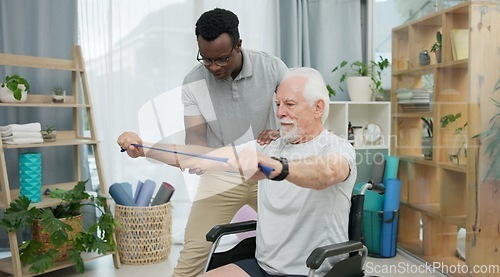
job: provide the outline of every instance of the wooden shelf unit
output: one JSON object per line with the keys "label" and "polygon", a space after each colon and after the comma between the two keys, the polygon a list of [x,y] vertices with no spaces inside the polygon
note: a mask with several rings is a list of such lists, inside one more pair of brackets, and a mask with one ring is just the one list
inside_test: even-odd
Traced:
{"label": "wooden shelf unit", "polygon": [[[498,276],[500,260],[498,252],[500,245],[499,222],[499,202],[495,186],[488,185],[478,177],[481,162],[479,153],[484,153],[484,148],[473,136],[488,127],[480,109],[489,99],[499,78],[500,66],[500,37],[499,2],[469,1],[396,27],[392,31],[392,133],[391,154],[400,157],[398,177],[402,181],[401,202],[398,237],[398,246],[429,262],[438,262],[448,266],[465,265],[473,276]],[[432,74],[434,87],[429,112],[405,112],[396,95],[396,90],[401,88],[418,89],[423,87],[424,75]],[[456,147],[454,128],[440,128],[440,118],[445,114],[462,112],[462,117],[458,121],[459,126],[468,121],[467,134],[468,139],[466,163],[458,165],[451,163],[448,154]],[[467,59],[453,60],[451,41],[452,29],[469,29],[469,55]],[[437,31],[442,32],[442,63],[437,63],[433,52],[431,54],[431,65],[419,66],[419,53],[423,50],[429,50],[434,43]],[[433,155],[431,160],[424,160],[422,139],[424,130],[422,117],[431,118],[434,124],[432,141]],[[466,257],[464,262],[457,256],[457,232],[460,227],[466,230]],[[490,266],[487,272],[476,273],[473,266]]]}
{"label": "wooden shelf unit", "polygon": [[[73,163],[75,170],[74,181],[65,183],[53,184],[42,184],[42,191],[48,188],[72,189],[82,178],[81,165],[82,161],[80,148],[87,145],[92,148],[95,158],[100,186],[100,194],[107,195],[107,188],[103,173],[100,152],[98,146],[99,142],[95,135],[95,126],[86,76],[82,51],[79,45],[74,45],[72,59],[68,60],[8,54],[0,54],[0,66],[9,66],[33,68],[68,71],[72,74],[72,88],[64,103],[52,103],[51,95],[36,94],[36,88],[32,88],[25,103],[0,103],[0,107],[17,109],[30,108],[46,109],[49,113],[51,109],[71,109],[73,117],[73,130],[58,130],[56,142],[45,142],[38,144],[3,144],[0,139],[0,208],[4,209],[19,196],[19,189],[11,189],[9,182],[16,182],[8,179],[7,166],[8,162],[4,152],[10,149],[17,149],[47,147],[73,146],[76,154],[74,161],[67,161]],[[15,232],[9,232],[8,236],[11,250],[11,256],[0,260],[0,276],[4,273],[11,274],[15,276],[34,276],[27,268],[22,266],[19,257],[18,240]],[[61,203],[43,194],[41,202],[31,204],[39,208],[53,207]],[[83,261],[89,261],[104,256],[94,253],[82,253]],[[72,266],[71,262],[59,262],[47,271],[48,272],[67,267]],[[86,135],[82,132],[83,113],[87,116],[90,132]],[[105,255],[113,254],[114,267],[120,268],[118,253],[112,252]],[[78,93],[81,86],[82,94]]]}
{"label": "wooden shelf unit", "polygon": [[376,123],[382,128],[382,138],[374,144],[363,143],[359,145],[355,145],[356,153],[356,160],[358,168],[358,176],[357,181],[365,181],[369,179],[371,170],[371,166],[375,155],[390,155],[391,106],[391,103],[387,101],[355,102],[349,101],[331,101],[330,106],[329,115],[325,122],[325,128],[337,135],[346,139],[348,138],[348,123],[351,122],[353,126],[359,126],[363,127],[370,123]]}

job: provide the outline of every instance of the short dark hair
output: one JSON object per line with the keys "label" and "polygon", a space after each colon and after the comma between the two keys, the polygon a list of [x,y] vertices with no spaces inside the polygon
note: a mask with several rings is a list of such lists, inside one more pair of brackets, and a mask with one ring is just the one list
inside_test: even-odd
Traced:
{"label": "short dark hair", "polygon": [[236,45],[240,38],[238,27],[239,23],[238,17],[231,11],[219,8],[215,8],[202,14],[196,23],[195,33],[196,37],[200,36],[204,39],[208,41],[212,41],[218,38],[221,34],[226,33],[230,36],[233,46],[237,46]]}

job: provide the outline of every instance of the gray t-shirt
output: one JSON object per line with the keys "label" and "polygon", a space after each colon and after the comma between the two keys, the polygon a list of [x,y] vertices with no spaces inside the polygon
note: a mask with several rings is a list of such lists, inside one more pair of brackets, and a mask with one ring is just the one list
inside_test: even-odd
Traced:
{"label": "gray t-shirt", "polygon": [[[330,133],[324,130],[319,136],[308,142],[299,144],[289,144],[279,139],[262,148],[257,145],[258,150],[269,156],[285,157],[289,160],[301,159],[312,156],[321,156],[336,153],[346,158],[351,168],[351,173],[347,180],[322,190],[316,190],[300,187],[285,180],[281,181],[261,180],[258,187],[258,214],[256,258],[260,266],[270,274],[277,275],[285,274],[302,275],[308,275],[308,270],[305,260],[315,247],[348,241],[348,225],[350,205],[350,199],[357,175],[355,160],[355,151],[348,141]],[[326,269],[345,257],[338,257],[326,261],[316,273],[323,277]]]}
{"label": "gray t-shirt", "polygon": [[219,147],[234,143],[239,144],[247,142],[258,137],[263,129],[277,129],[276,118],[273,111],[274,99],[274,93],[287,71],[286,65],[278,58],[263,52],[243,49],[243,66],[241,72],[234,80],[230,77],[224,80],[218,80],[202,65],[198,65],[185,77],[182,90],[182,99],[184,106],[184,116],[202,115],[207,123],[207,142],[209,147]]}

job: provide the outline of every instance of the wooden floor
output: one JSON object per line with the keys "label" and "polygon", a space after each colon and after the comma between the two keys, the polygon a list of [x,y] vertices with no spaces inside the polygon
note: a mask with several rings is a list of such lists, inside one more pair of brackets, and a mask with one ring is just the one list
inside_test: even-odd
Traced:
{"label": "wooden floor", "polygon": [[[130,265],[122,264],[121,268],[117,269],[113,266],[112,256],[107,256],[89,262],[85,264],[85,274],[77,273],[73,267],[41,275],[47,277],[93,277],[98,276],[115,277],[160,276],[171,276],[178,257],[182,245],[174,244],[172,246],[170,256],[164,261],[156,264],[146,265]],[[398,249],[397,255],[392,258],[374,258],[368,257],[365,266],[365,274],[369,276],[381,276],[385,277],[408,276],[431,277],[432,276],[446,276],[436,271],[433,274],[430,269],[423,263]]]}

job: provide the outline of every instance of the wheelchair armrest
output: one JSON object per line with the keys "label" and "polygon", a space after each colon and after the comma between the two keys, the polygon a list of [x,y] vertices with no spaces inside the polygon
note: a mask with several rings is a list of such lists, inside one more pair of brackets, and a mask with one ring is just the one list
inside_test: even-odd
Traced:
{"label": "wheelchair armrest", "polygon": [[342,254],[347,254],[351,252],[357,251],[361,251],[363,248],[363,244],[359,241],[349,241],[341,243],[318,247],[312,251],[306,261],[306,265],[311,269],[317,270],[321,265],[327,257],[336,256]]}
{"label": "wheelchair armrest", "polygon": [[249,221],[240,222],[218,225],[214,226],[206,235],[206,240],[211,242],[215,242],[219,237],[229,234],[232,234],[244,232],[256,230],[257,223],[256,220],[251,220]]}

